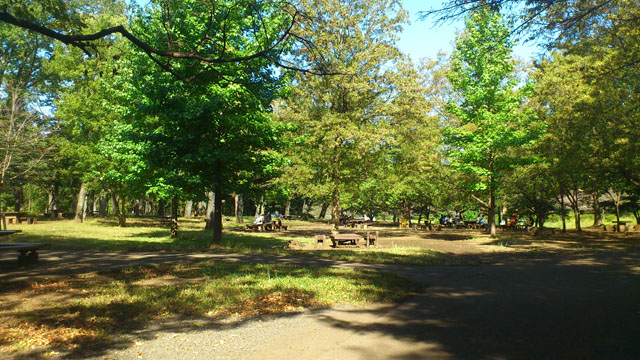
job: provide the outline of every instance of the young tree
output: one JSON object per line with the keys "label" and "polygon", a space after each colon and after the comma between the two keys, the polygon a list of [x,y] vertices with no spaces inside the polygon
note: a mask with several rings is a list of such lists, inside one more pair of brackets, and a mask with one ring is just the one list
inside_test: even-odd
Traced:
{"label": "young tree", "polygon": [[503,23],[500,14],[492,10],[483,8],[469,15],[465,23],[465,31],[458,37],[453,55],[449,79],[459,99],[449,102],[448,110],[456,117],[444,130],[444,139],[452,167],[458,171],[474,175],[473,191],[488,190],[489,201],[482,203],[488,210],[488,219],[491,235],[496,236],[495,221],[495,194],[508,170],[524,160],[512,155],[512,149],[534,142],[537,133],[529,127],[532,117],[520,107],[525,102],[528,86],[521,87],[514,73],[514,66],[511,56],[512,43],[508,29]]}

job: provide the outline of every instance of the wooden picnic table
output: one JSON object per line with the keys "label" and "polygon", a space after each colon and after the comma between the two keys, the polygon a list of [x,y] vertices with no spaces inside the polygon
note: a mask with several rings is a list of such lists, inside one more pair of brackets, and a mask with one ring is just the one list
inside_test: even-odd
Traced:
{"label": "wooden picnic table", "polygon": [[3,212],[5,213],[1,213],[1,215],[5,220],[7,224],[19,224],[25,222],[28,224],[34,224],[37,222],[37,218],[34,216],[28,216],[28,213],[20,212]]}
{"label": "wooden picnic table", "polygon": [[362,236],[358,234],[351,234],[345,233],[343,234],[334,234],[330,235],[333,247],[337,247],[338,245],[342,245],[347,243],[352,245],[356,245],[358,241],[362,239]]}

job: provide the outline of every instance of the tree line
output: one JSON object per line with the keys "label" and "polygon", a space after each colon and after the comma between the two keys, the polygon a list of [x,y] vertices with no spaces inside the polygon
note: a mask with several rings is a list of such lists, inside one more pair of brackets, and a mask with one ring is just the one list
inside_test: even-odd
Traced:
{"label": "tree line", "polygon": [[[408,225],[413,213],[471,209],[488,214],[492,235],[499,204],[533,217],[539,227],[554,210],[564,217],[567,206],[573,210],[578,231],[585,204],[593,208],[597,226],[601,207],[610,205],[618,217],[629,210],[638,218],[640,193],[639,118],[638,5],[630,0],[579,2],[528,2],[523,8],[496,1],[450,2],[444,9],[424,15],[465,18],[465,26],[451,54],[414,63],[395,46],[408,15],[397,0],[377,0],[217,1],[176,0],[154,1],[143,7],[118,1],[87,1],[5,3],[1,7],[2,60],[0,64],[1,147],[0,198],[3,209],[28,209],[27,200],[46,204],[47,212],[75,212],[80,222],[89,208],[109,209],[123,227],[131,214],[166,211],[173,218],[192,211],[194,202],[209,220],[213,242],[221,241],[223,201],[238,214],[265,211],[263,204],[271,204],[286,213],[293,202],[302,214],[311,203],[320,204],[322,216],[330,214],[336,231],[344,211],[369,215],[392,214]],[[548,50],[532,63],[512,58],[512,49],[517,35],[530,34],[546,44]],[[171,234],[177,235],[177,222],[173,222]]]}

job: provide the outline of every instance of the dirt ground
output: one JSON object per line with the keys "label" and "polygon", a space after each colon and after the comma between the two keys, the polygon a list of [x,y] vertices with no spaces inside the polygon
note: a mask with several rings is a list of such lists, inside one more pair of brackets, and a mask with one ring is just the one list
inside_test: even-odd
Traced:
{"label": "dirt ground", "polygon": [[[342,227],[340,233],[354,233],[366,236],[367,232],[379,232],[379,248],[408,247],[428,248],[440,252],[456,255],[474,255],[496,253],[522,253],[526,252],[565,253],[588,251],[617,251],[640,250],[640,232],[606,232],[599,228],[587,228],[580,232],[572,230],[563,233],[559,230],[546,229],[538,234],[532,235],[524,231],[508,231],[498,230],[497,238],[492,238],[485,232],[481,230],[465,229],[444,229],[437,231],[406,229],[400,229],[390,224],[378,224],[364,229]],[[300,239],[298,238],[314,239],[315,235],[330,234],[330,228],[328,224],[319,222],[293,223],[288,231],[260,233],[261,236]],[[319,249],[311,241],[296,244],[298,249],[313,250]],[[355,248],[352,246],[339,246],[340,249]],[[364,248],[364,243],[360,242],[357,248]],[[331,247],[325,245],[324,250]]]}

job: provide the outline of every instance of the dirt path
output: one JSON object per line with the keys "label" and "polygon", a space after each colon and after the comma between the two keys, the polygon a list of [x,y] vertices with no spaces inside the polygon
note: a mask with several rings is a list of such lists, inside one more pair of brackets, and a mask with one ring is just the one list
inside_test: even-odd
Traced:
{"label": "dirt path", "polygon": [[317,266],[347,267],[391,271],[427,284],[426,292],[401,304],[372,306],[365,308],[338,308],[272,317],[214,323],[180,322],[149,328],[134,334],[134,345],[102,350],[96,359],[191,359],[195,358],[226,359],[511,359],[571,358],[638,359],[640,354],[640,255],[636,253],[598,253],[501,262],[476,266],[422,267],[398,265],[370,265],[318,259],[229,254],[212,254],[76,253],[51,251],[45,256],[47,263],[41,268],[1,274],[0,281],[56,270],[60,264],[83,272],[128,264],[166,262],[205,257],[227,261],[274,261]]}

